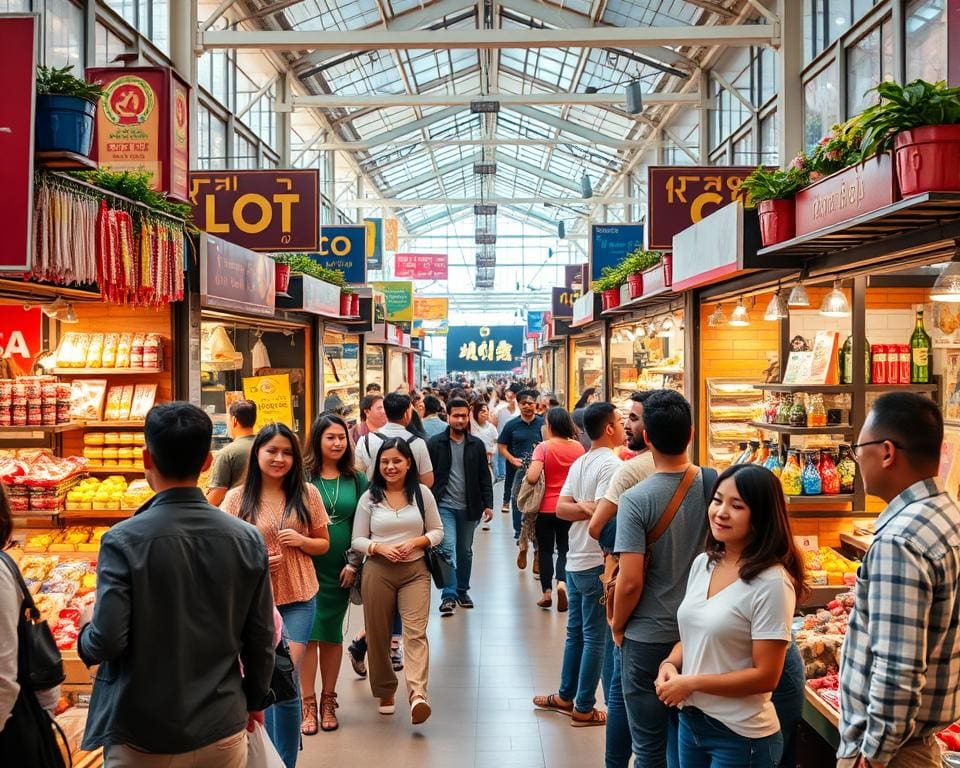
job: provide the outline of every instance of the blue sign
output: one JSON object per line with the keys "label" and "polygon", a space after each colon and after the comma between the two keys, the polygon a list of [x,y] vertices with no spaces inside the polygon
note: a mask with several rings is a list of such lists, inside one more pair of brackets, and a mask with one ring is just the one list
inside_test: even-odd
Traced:
{"label": "blue sign", "polygon": [[627,254],[644,245],[644,224],[595,224],[591,226],[590,239],[590,278],[591,284],[600,277],[603,267],[614,267],[620,263]]}
{"label": "blue sign", "polygon": [[359,359],[359,345],[355,343],[345,343],[343,346],[343,359],[348,360],[355,360]]}
{"label": "blue sign", "polygon": [[539,338],[543,328],[546,311],[527,311],[526,334],[528,338]]}
{"label": "blue sign", "polygon": [[519,326],[451,326],[448,331],[447,344],[447,371],[510,371],[519,365],[522,359],[525,327]]}
{"label": "blue sign", "polygon": [[366,246],[365,227],[361,225],[349,225],[331,226],[323,225],[321,231],[319,252],[308,254],[314,261],[327,268],[341,270],[348,284],[366,284]]}

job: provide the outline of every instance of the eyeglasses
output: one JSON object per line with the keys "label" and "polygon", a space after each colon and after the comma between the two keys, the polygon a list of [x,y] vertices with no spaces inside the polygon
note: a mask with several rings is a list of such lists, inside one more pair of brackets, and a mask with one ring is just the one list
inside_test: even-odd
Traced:
{"label": "eyeglasses", "polygon": [[851,445],[851,454],[854,460],[855,461],[859,462],[860,460],[859,452],[861,448],[872,445],[879,445],[888,442],[890,443],[899,450],[907,450],[906,447],[891,439],[879,439]]}
{"label": "eyeglasses", "polygon": [[525,400],[519,401],[519,405],[535,405],[535,401],[526,399]]}

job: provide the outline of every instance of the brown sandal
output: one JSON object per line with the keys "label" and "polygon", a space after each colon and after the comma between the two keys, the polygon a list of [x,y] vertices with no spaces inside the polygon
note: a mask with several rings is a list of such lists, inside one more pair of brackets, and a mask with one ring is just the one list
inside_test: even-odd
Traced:
{"label": "brown sandal", "polygon": [[583,713],[575,711],[571,711],[571,726],[576,727],[605,726],[607,721],[607,716],[605,712],[598,710],[595,707],[591,712],[586,713],[587,717],[582,717]]}
{"label": "brown sandal", "polygon": [[318,713],[317,700],[316,696],[313,695],[308,697],[304,697],[302,701],[302,718],[301,733],[304,735],[315,735],[318,731],[318,724],[317,717]]}
{"label": "brown sandal", "polygon": [[558,585],[557,590],[557,610],[562,613],[568,611],[568,595],[565,587],[561,585]]}
{"label": "brown sandal", "polygon": [[327,732],[337,730],[339,726],[335,711],[338,707],[337,698],[337,694],[335,693],[322,693],[320,704],[320,726],[323,731]]}
{"label": "brown sandal", "polygon": [[561,703],[557,694],[550,694],[548,695],[538,695],[533,698],[533,702],[535,707],[542,710],[559,712],[568,716],[572,716],[573,710],[573,705],[572,701],[568,704]]}
{"label": "brown sandal", "polygon": [[516,563],[517,567],[521,570],[525,570],[527,566],[528,557],[527,548],[525,547],[519,550]]}
{"label": "brown sandal", "polygon": [[546,609],[550,609],[552,606],[552,596],[550,597],[545,596],[535,604],[539,607]]}

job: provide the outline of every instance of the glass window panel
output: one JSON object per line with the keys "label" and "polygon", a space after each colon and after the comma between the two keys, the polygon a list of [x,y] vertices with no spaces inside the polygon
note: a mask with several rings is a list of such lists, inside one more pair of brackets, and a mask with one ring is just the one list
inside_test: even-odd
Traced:
{"label": "glass window panel", "polygon": [[105,66],[112,62],[117,55],[127,51],[127,46],[126,41],[114,34],[110,29],[97,22],[95,33],[95,66]]}
{"label": "glass window panel", "polygon": [[946,51],[947,29],[945,8],[947,0],[912,0],[907,4],[906,13],[906,80],[909,82],[919,77],[932,83],[946,79],[946,68],[947,58]]}
{"label": "glass window panel", "polygon": [[0,0],[0,12],[8,13],[21,12],[26,12],[30,11],[30,0]]}
{"label": "glass window panel", "polygon": [[151,0],[151,24],[149,32],[149,36],[152,42],[163,52],[169,54],[169,17],[168,0]]}
{"label": "glass window panel", "polygon": [[805,83],[804,88],[804,128],[805,146],[812,147],[839,121],[839,106],[837,89],[835,85],[837,81],[837,63],[833,61],[815,77]]}
{"label": "glass window panel", "polygon": [[851,117],[857,115],[877,100],[876,94],[869,92],[881,79],[882,62],[881,51],[881,31],[879,27],[871,31],[847,50],[846,64],[847,68],[847,97],[846,114]]}
{"label": "glass window panel", "polygon": [[761,148],[759,162],[763,164],[771,165],[775,166],[779,164],[779,150],[778,123],[776,113],[772,113],[760,121]]}
{"label": "glass window panel", "polygon": [[119,14],[126,21],[136,29],[137,11],[137,0],[106,0],[106,4]]}
{"label": "glass window panel", "polygon": [[757,163],[757,158],[753,146],[753,134],[749,132],[733,143],[733,163],[736,165],[752,165]]}
{"label": "glass window panel", "polygon": [[68,0],[47,0],[44,18],[44,62],[47,66],[60,67],[74,65],[74,74],[81,74],[83,67],[83,50],[82,46],[83,12],[81,8]]}

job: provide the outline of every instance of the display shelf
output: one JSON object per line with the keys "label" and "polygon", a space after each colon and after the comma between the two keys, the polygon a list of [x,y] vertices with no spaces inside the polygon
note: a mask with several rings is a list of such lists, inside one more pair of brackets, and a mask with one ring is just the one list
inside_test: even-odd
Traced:
{"label": "display shelf", "polygon": [[164,368],[58,368],[50,369],[54,375],[69,376],[105,376],[128,375],[156,375],[164,373]]}
{"label": "display shelf", "polygon": [[749,421],[750,426],[763,430],[784,434],[797,435],[824,435],[837,434],[852,435],[853,428],[849,425],[828,425],[821,427],[795,427],[788,425],[776,424],[765,422]]}
{"label": "display shelf", "polygon": [[117,520],[124,519],[131,517],[136,511],[135,509],[121,509],[119,510],[65,510],[59,513],[59,519],[64,520],[105,519]]}
{"label": "display shelf", "polygon": [[144,474],[144,468],[131,465],[123,465],[114,467],[88,466],[83,470],[90,474],[130,474],[135,473]]}
{"label": "display shelf", "polygon": [[143,428],[146,422],[142,420],[92,420],[90,421],[85,421],[80,424],[80,428]]}
{"label": "display shelf", "polygon": [[848,504],[853,502],[855,497],[854,494],[821,494],[819,495],[786,495],[785,497],[788,504],[795,505],[818,504],[833,502]]}
{"label": "display shelf", "polygon": [[848,591],[852,588],[844,584],[832,585],[820,585],[806,584],[809,591],[808,597],[797,605],[797,609],[804,609],[821,608],[825,606],[839,594]]}
{"label": "display shelf", "polygon": [[[834,746],[838,746],[839,742],[839,712],[828,704],[809,686],[804,685],[804,719],[826,740]],[[828,730],[825,733],[819,725],[828,726]]]}
{"label": "display shelf", "polygon": [[864,384],[864,390],[869,393],[906,391],[911,392],[936,392],[939,386],[935,383],[928,383],[926,384]]}
{"label": "display shelf", "polygon": [[645,372],[652,375],[675,376],[683,375],[685,371],[681,368],[663,368],[652,367],[644,369]]}
{"label": "display shelf", "polygon": [[853,533],[840,533],[839,538],[842,543],[861,553],[866,553],[872,543],[873,537],[869,536],[860,535]]}
{"label": "display shelf", "polygon": [[852,392],[852,385],[812,385],[798,384],[794,385],[773,383],[764,383],[760,384],[756,384],[755,388],[762,391],[767,391],[791,393],[820,394],[839,394]]}
{"label": "display shelf", "polygon": [[81,424],[74,422],[54,425],[16,426],[6,426],[0,427],[0,437],[5,437],[10,434],[19,435],[26,433],[43,432],[43,433],[54,434],[77,430],[82,428]]}

